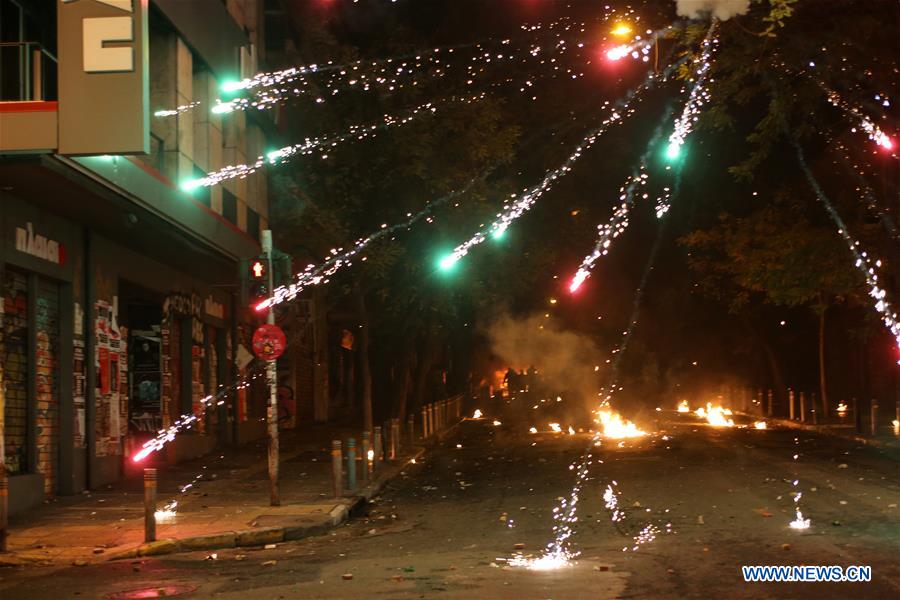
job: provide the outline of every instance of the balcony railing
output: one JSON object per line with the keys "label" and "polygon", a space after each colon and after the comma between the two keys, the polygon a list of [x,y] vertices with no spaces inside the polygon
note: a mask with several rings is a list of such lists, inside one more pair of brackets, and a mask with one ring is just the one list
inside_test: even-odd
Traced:
{"label": "balcony railing", "polygon": [[57,99],[57,59],[40,44],[35,42],[0,42],[0,102],[25,101],[44,101]]}

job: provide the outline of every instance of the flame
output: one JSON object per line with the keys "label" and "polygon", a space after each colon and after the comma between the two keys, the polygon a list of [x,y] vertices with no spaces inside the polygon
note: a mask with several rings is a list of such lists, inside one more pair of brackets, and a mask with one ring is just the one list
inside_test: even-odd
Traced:
{"label": "flame", "polygon": [[569,435],[573,435],[576,433],[573,427],[569,426],[568,429],[568,433]]}
{"label": "flame", "polygon": [[848,410],[848,406],[843,401],[839,403],[837,407],[837,411],[840,416],[844,416]]}
{"label": "flame", "polygon": [[367,455],[368,462],[369,461],[373,461],[374,459],[374,450],[368,450]]}
{"label": "flame", "polygon": [[756,421],[754,424],[755,429],[762,430],[768,429],[767,428],[767,423],[764,421]]}
{"label": "flame", "polygon": [[678,404],[677,411],[677,412],[682,413],[686,413],[690,412],[690,409],[687,400],[683,400]]}
{"label": "flame", "polygon": [[498,420],[494,419],[492,423],[494,426],[498,426],[502,425],[502,422]]}
{"label": "flame", "polygon": [[534,434],[538,433],[536,427],[530,427],[529,429],[529,433]]}
{"label": "flame", "polygon": [[557,423],[550,423],[549,426],[553,432],[558,433],[562,432],[561,431],[561,426]]}
{"label": "flame", "polygon": [[476,409],[474,413],[472,418],[474,419],[478,419],[482,418],[483,414],[481,410],[480,409]]}
{"label": "flame", "polygon": [[629,421],[625,420],[618,414],[607,408],[597,411],[599,421],[603,427],[603,436],[610,439],[616,439],[640,437],[647,433],[639,429],[636,425]]}
{"label": "flame", "polygon": [[734,420],[729,418],[733,413],[730,409],[719,406],[714,406],[708,402],[705,408],[701,407],[694,412],[698,417],[706,418],[709,424],[714,426],[729,427],[734,427]]}

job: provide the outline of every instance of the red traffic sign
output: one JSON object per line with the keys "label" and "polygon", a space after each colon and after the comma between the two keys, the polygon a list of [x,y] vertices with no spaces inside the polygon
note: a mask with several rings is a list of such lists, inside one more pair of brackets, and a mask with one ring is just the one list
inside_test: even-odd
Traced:
{"label": "red traffic sign", "polygon": [[264,360],[271,361],[275,360],[283,354],[286,348],[286,337],[282,329],[275,325],[269,324],[263,324],[254,333],[252,339],[252,344],[254,352],[258,357]]}

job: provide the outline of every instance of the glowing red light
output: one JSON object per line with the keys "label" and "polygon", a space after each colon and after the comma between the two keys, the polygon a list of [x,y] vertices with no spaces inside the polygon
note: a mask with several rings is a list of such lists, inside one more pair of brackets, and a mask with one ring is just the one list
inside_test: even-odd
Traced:
{"label": "glowing red light", "polygon": [[142,461],[145,458],[154,451],[148,447],[139,451],[132,459],[135,463]]}
{"label": "glowing red light", "polygon": [[617,61],[623,58],[628,55],[631,50],[629,46],[625,45],[621,45],[612,48],[606,52],[606,56],[608,60],[613,61]]}
{"label": "glowing red light", "polygon": [[885,150],[889,151],[893,150],[895,144],[892,139],[886,136],[882,138],[880,146],[881,145]]}

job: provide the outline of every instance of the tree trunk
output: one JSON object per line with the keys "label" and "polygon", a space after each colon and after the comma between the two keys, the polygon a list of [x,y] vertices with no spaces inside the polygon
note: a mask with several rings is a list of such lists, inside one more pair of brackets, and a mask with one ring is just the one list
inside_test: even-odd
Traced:
{"label": "tree trunk", "polygon": [[819,360],[820,382],[820,389],[823,413],[823,418],[827,419],[829,415],[829,410],[826,381],[825,341],[826,323],[826,318],[827,306],[823,305],[819,314]]}
{"label": "tree trunk", "polygon": [[370,333],[370,324],[364,294],[357,284],[354,288],[354,296],[356,307],[360,321],[358,344],[359,373],[361,386],[361,402],[363,410],[363,430],[373,435],[372,383],[369,351]]}
{"label": "tree trunk", "polygon": [[427,389],[428,378],[432,365],[437,339],[437,335],[429,328],[426,332],[421,352],[419,353],[416,367],[415,384],[414,409],[418,412],[425,403],[425,397]]}
{"label": "tree trunk", "polygon": [[408,403],[410,383],[410,378],[413,350],[411,338],[407,338],[402,345],[400,353],[395,365],[395,378],[393,388],[393,395],[394,399],[393,414],[399,418],[401,423],[405,423],[408,412]]}

